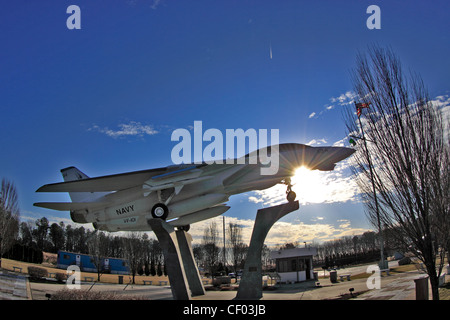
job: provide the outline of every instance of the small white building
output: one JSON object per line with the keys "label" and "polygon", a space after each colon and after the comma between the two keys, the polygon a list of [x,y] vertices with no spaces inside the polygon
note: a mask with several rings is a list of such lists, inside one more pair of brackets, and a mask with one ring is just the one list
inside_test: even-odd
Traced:
{"label": "small white building", "polygon": [[280,282],[297,282],[309,280],[314,278],[312,263],[313,256],[317,254],[317,248],[293,248],[283,250],[271,251],[269,257],[275,260],[276,266],[276,270],[280,277]]}

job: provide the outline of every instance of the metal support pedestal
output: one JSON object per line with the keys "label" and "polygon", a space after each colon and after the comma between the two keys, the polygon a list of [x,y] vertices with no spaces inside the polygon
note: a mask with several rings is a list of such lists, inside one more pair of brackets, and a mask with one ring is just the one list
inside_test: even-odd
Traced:
{"label": "metal support pedestal", "polygon": [[193,257],[191,243],[192,237],[184,231],[179,230],[175,231],[174,227],[162,220],[158,219],[150,219],[148,222],[158,239],[163,251],[167,271],[174,300],[188,300],[193,296],[205,294],[198,270]]}
{"label": "metal support pedestal", "polygon": [[284,204],[258,210],[251,238],[241,282],[235,299],[250,300],[256,300],[262,298],[262,273],[261,254],[265,239],[269,231],[275,222],[292,211],[299,209],[299,205],[298,201],[295,201]]}
{"label": "metal support pedestal", "polygon": [[205,295],[205,292],[197,266],[195,261],[191,244],[192,243],[192,239],[191,235],[186,232],[181,230],[177,230],[176,233],[182,260],[189,287],[191,291],[191,295],[194,296]]}

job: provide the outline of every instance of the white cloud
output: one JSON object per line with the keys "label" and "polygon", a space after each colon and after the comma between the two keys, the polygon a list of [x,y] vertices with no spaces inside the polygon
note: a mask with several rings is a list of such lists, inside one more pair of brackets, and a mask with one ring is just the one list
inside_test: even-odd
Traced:
{"label": "white cloud", "polygon": [[97,125],[93,125],[88,131],[92,131],[93,130],[105,134],[110,137],[115,138],[130,136],[135,136],[142,137],[145,135],[153,135],[158,133],[158,131],[154,129],[152,125],[144,125],[139,122],[133,121],[128,122],[130,123],[118,124],[119,129],[116,130],[110,129],[107,127],[102,128]]}
{"label": "white cloud", "polygon": [[318,145],[325,144],[328,142],[324,139],[314,139],[310,140],[307,144],[306,142],[306,145]]}
{"label": "white cloud", "polygon": [[448,95],[440,95],[442,96],[438,96],[433,100],[431,100],[434,106],[441,110],[443,117],[444,120],[446,120],[450,118],[450,96]]}
{"label": "white cloud", "polygon": [[348,137],[346,137],[342,139],[335,142],[334,142],[332,146],[337,147],[345,147],[345,142],[348,141]]}
{"label": "white cloud", "polygon": [[450,97],[447,95],[439,95],[441,96],[437,96],[434,100],[430,101],[436,106],[439,108],[449,107],[450,105]]}
{"label": "white cloud", "polygon": [[285,222],[278,222],[274,224],[267,237],[266,242],[267,246],[273,246],[277,244],[283,244],[287,242],[296,242],[294,241],[302,242],[304,241],[309,242],[313,241],[317,242],[321,242],[343,237],[349,235],[364,233],[368,229],[356,228],[352,228],[350,223],[342,224],[337,227],[330,224],[323,224],[319,223],[311,224],[306,224],[302,222],[296,224]]}
{"label": "white cloud", "polygon": [[[312,242],[310,241],[321,242],[331,240],[345,236],[364,233],[368,229],[358,228],[352,228],[350,220],[340,220],[338,227],[327,223],[318,223],[308,224],[301,222],[288,222],[278,221],[273,226],[266,237],[265,244],[270,247],[291,242]],[[210,225],[211,222],[215,221],[219,235],[219,246],[223,247],[223,217],[221,216],[215,218],[192,224],[189,232],[193,238],[194,244],[201,244],[205,228]],[[234,217],[226,217],[225,218],[225,228],[227,229],[230,222],[240,225],[242,228],[242,239],[245,244],[249,245],[254,225],[254,220],[245,220]],[[318,217],[317,220],[322,220],[322,217]]]}
{"label": "white cloud", "polygon": [[[442,114],[442,118],[444,122],[450,120],[450,99],[449,95],[441,95],[443,96],[438,96],[433,100],[431,101],[437,108],[441,110]],[[449,127],[445,125],[444,130],[444,134],[447,141],[450,137],[450,132],[448,131]]]}
{"label": "white cloud", "polygon": [[264,200],[260,198],[258,198],[254,196],[251,196],[247,199],[251,202],[255,203],[259,203],[264,202]]}
{"label": "white cloud", "polygon": [[[348,91],[342,94],[337,97],[332,97],[329,99],[331,103],[336,104],[336,102],[338,106],[344,106],[349,105],[354,103],[354,98],[355,100],[356,95],[354,92]],[[328,110],[334,109],[335,105],[331,105],[326,108]]]}
{"label": "white cloud", "polygon": [[337,103],[340,105],[347,105],[353,103],[356,96],[356,94],[350,91],[348,91],[342,94],[337,97],[333,97],[329,100],[333,103]]}
{"label": "white cloud", "polygon": [[342,219],[337,221],[341,223],[339,226],[339,228],[345,229],[350,227],[351,223],[349,220],[345,219]]}
{"label": "white cloud", "polygon": [[328,100],[332,103],[324,105],[324,109],[322,110],[318,113],[314,112],[309,115],[309,118],[317,118],[323,114],[328,111],[336,108],[336,106],[345,106],[349,105],[353,103],[356,96],[355,92],[349,91],[345,91],[347,92],[343,93],[336,97],[332,97]]}

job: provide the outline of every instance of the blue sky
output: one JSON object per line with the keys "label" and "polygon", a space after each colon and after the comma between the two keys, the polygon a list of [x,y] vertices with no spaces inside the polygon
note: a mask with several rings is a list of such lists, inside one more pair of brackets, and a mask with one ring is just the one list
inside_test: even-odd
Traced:
{"label": "blue sky", "polygon": [[[2,1],[0,5],[0,143],[2,154],[0,158],[0,176],[13,180],[18,190],[23,218],[69,219],[69,214],[32,207],[35,201],[68,201],[68,195],[36,194],[35,190],[43,184],[61,181],[59,169],[75,165],[91,177],[171,165],[170,152],[176,143],[169,140],[174,129],[191,127],[196,120],[202,120],[204,128],[231,129],[280,129],[280,142],[308,143],[312,145],[347,144],[341,110],[351,99],[350,69],[354,67],[356,53],[374,43],[392,47],[406,66],[421,74],[433,98],[448,104],[450,80],[449,2],[445,1],[193,1],[147,0],[98,1],[94,0]],[[285,241],[320,241],[344,235],[358,234],[371,227],[366,220],[360,200],[352,185],[348,168],[343,164],[325,183],[339,181],[342,190],[351,190],[346,195],[324,199],[314,203],[305,200],[300,210],[283,219],[279,226],[290,238]],[[232,208],[226,214],[228,220],[250,225],[257,209],[270,204],[277,194],[272,192],[250,193],[233,197],[230,201]],[[81,30],[68,30],[66,8],[73,3],[81,8]],[[381,30],[368,30],[366,8],[373,3],[381,8]],[[273,243],[285,240],[274,235]]]}

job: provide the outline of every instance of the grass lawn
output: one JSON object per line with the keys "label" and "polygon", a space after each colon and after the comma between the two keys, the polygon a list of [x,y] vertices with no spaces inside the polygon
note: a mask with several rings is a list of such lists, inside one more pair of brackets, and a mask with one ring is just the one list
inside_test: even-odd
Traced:
{"label": "grass lawn", "polygon": [[[2,261],[1,267],[6,270],[13,271],[13,267],[17,267],[22,268],[22,273],[27,275],[29,266],[37,267],[45,269],[50,273],[61,273],[65,274],[66,270],[56,268],[56,267],[46,263],[40,264],[36,264],[12,260],[3,258]],[[144,284],[144,280],[148,281],[152,281],[152,285],[160,285],[160,281],[167,281],[167,285],[169,280],[167,276],[143,276],[135,275],[135,284]],[[115,274],[102,274],[100,278],[100,283],[110,283],[117,284],[119,275]],[[89,277],[96,281],[98,277],[96,273],[85,272],[81,272],[81,281],[85,281],[85,277]],[[132,279],[132,275],[123,275],[123,284],[131,283]],[[202,279],[206,281],[210,281],[210,279]]]}
{"label": "grass lawn", "polygon": [[447,283],[443,287],[439,288],[439,296],[440,300],[445,300],[449,301],[450,299],[450,283],[447,279]]}

